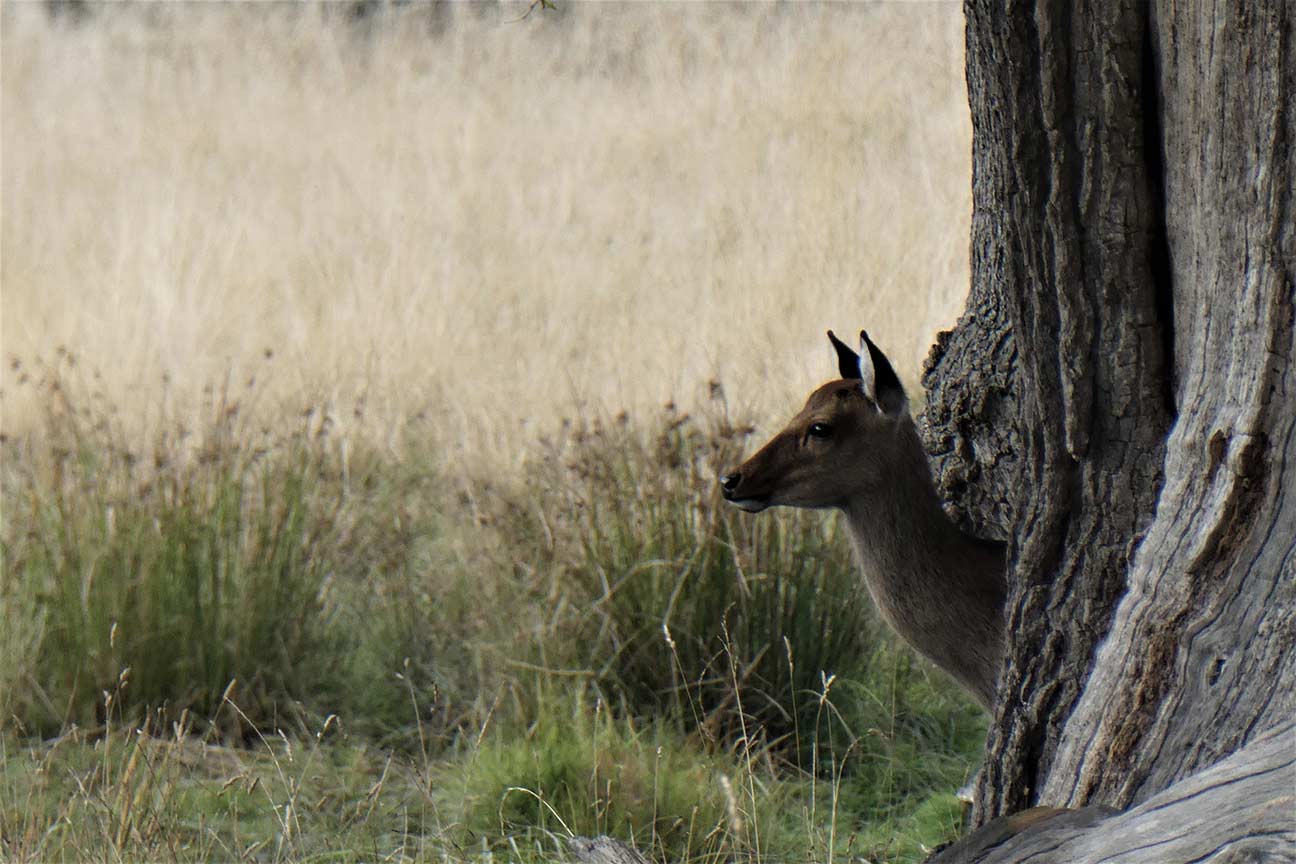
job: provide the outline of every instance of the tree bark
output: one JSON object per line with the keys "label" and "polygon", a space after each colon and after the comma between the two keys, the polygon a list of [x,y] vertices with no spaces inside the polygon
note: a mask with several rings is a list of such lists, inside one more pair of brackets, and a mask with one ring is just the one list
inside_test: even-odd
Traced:
{"label": "tree bark", "polygon": [[1294,8],[1288,0],[1209,4],[1112,0],[1075,3],[967,2],[968,80],[973,122],[972,286],[967,312],[954,333],[943,335],[927,361],[925,435],[941,489],[957,518],[973,532],[1008,539],[1010,557],[1009,646],[974,814],[977,823],[1033,806],[1136,805],[1240,750],[1296,711],[1296,366],[1292,362],[1296,238],[1293,234]]}
{"label": "tree bark", "polygon": [[1296,862],[1296,828],[1291,813],[1296,804],[1296,751],[1292,746],[1293,727],[1289,724],[1268,733],[1210,769],[1177,784],[1122,814],[1107,808],[1060,809],[1041,807],[995,819],[973,834],[930,858],[928,864],[1012,864],[1031,861],[1100,862],[1107,864],[1140,864],[1144,862],[1198,862],[1203,861]]}

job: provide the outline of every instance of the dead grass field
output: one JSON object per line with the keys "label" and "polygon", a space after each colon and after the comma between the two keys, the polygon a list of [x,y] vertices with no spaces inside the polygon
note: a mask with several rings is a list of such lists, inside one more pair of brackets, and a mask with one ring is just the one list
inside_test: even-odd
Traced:
{"label": "dead grass field", "polygon": [[48,20],[45,3],[0,4],[0,853],[0,860],[561,861],[569,833],[632,838],[657,861],[917,861],[960,829],[956,790],[975,770],[985,718],[953,685],[887,636],[858,587],[837,522],[812,513],[753,518],[722,503],[714,477],[759,436],[734,416],[777,425],[836,367],[822,331],[869,329],[912,386],[934,331],[953,322],[967,286],[969,143],[959,4],[585,4],[519,20],[525,3],[455,5],[431,27],[433,6],[379,4],[361,21],[347,4],[90,4],[84,20]]}
{"label": "dead grass field", "polygon": [[427,8],[393,10],[362,25],[345,22],[342,10],[200,4],[100,9],[82,26],[50,26],[36,3],[3,7],[2,102],[4,428],[21,433],[33,412],[11,366],[69,347],[129,417],[146,424],[163,399],[193,399],[205,383],[258,377],[261,408],[365,401],[364,428],[385,436],[408,416],[424,411],[466,451],[512,455],[568,411],[643,411],[673,398],[686,404],[717,377],[733,403],[773,423],[834,369],[822,330],[868,327],[911,383],[936,329],[952,324],[965,298],[969,194],[969,123],[962,73],[962,7],[942,3],[878,5],[564,4],[514,24],[525,4],[457,6],[440,34],[427,32]]}

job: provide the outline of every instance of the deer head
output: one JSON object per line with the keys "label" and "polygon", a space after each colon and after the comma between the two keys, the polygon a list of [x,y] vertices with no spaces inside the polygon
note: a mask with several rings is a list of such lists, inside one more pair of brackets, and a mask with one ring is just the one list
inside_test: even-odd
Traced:
{"label": "deer head", "polygon": [[789,424],[745,463],[719,478],[724,499],[749,512],[758,512],[772,506],[845,509],[850,499],[886,485],[888,475],[893,474],[897,438],[903,424],[912,427],[905,392],[890,362],[863,330],[860,334],[860,350],[858,354],[828,330],[828,336],[837,353],[841,377],[817,388]]}
{"label": "deer head", "polygon": [[1004,638],[1003,609],[1006,593],[1003,545],[967,536],[944,514],[915,424],[909,417],[905,393],[889,361],[863,331],[858,354],[828,332],[837,353],[841,378],[820,386],[789,425],[739,467],[719,478],[725,499],[753,513],[778,505],[845,510],[847,528],[868,590],[880,612],[902,638],[963,684],[987,709],[993,704]]}

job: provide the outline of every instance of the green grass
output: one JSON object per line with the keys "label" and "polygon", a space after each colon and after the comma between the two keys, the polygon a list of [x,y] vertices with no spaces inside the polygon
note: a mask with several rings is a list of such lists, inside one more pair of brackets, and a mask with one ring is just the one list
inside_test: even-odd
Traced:
{"label": "green grass", "polygon": [[517,560],[534,560],[538,548],[551,595],[563,598],[573,613],[555,623],[550,641],[575,647],[566,660],[584,670],[618,709],[635,716],[671,716],[719,747],[758,733],[766,742],[808,760],[810,739],[800,740],[799,729],[813,730],[824,674],[863,680],[882,633],[861,590],[835,521],[793,512],[782,518],[753,519],[723,504],[716,492],[715,476],[737,460],[747,432],[716,407],[698,422],[672,408],[647,421],[648,433],[624,416],[612,423],[573,423],[545,447],[526,475],[525,505],[503,513]]}
{"label": "green grass", "polygon": [[3,442],[0,711],[4,758],[0,805],[0,856],[6,860],[460,860],[488,853],[526,860],[553,860],[570,834],[608,833],[631,841],[658,861],[821,860],[838,855],[910,862],[959,829],[953,793],[973,769],[985,731],[982,715],[955,687],[895,643],[873,617],[833,518],[787,512],[752,518],[720,503],[713,478],[743,450],[749,427],[729,416],[719,391],[693,418],[672,407],[656,417],[569,421],[506,478],[440,460],[432,429],[409,429],[394,449],[337,434],[337,407],[314,408],[271,430],[249,422],[256,386],[211,392],[196,416],[162,416],[151,441],[131,441],[68,355],[27,372],[45,410],[43,429]]}
{"label": "green grass", "polygon": [[853,781],[821,782],[773,770],[760,760],[709,752],[657,723],[640,727],[572,699],[566,710],[524,734],[492,734],[451,756],[429,762],[373,746],[333,727],[316,738],[268,738],[248,747],[232,747],[147,725],[148,735],[118,728],[92,736],[73,731],[53,741],[36,744],[5,738],[0,756],[0,848],[6,861],[236,860],[261,861],[467,860],[495,854],[509,860],[560,861],[569,835],[607,833],[633,843],[657,861],[826,860],[829,853],[890,861],[921,861],[924,846],[951,837],[958,827],[958,807],[949,794],[931,794],[901,816],[864,824],[846,798]]}

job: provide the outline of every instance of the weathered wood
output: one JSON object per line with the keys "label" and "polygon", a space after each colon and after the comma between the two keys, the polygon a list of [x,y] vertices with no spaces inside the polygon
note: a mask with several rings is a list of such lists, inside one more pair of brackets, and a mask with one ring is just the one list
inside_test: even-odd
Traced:
{"label": "weathered wood", "polygon": [[572,837],[567,841],[577,861],[583,864],[649,864],[648,860],[640,853],[623,842],[604,835],[593,838],[579,837]]}
{"label": "weathered wood", "polygon": [[1037,804],[1070,807],[1137,803],[1227,756],[1296,711],[1296,369],[1293,364],[1296,152],[1296,8],[1286,0],[1211,5],[1103,0],[1078,3],[967,2],[969,92],[974,128],[973,280],[968,312],[931,354],[923,384],[930,390],[923,434],[936,465],[939,487],[965,528],[1008,540],[1010,556],[1009,647],[975,813],[978,823]]}
{"label": "weathered wood", "polygon": [[[1161,480],[1162,448],[1171,417],[1165,282],[1156,262],[1164,260],[1156,168],[1145,159],[1149,94],[1143,62],[1148,28],[1147,6],[1137,0],[1107,0],[1085,4],[967,2],[968,79],[973,121],[974,202],[970,312],[929,362],[928,440],[937,454],[941,485],[965,514],[990,504],[987,519],[1008,538],[1013,593],[1008,606],[1009,649],[975,813],[982,820],[1036,804],[1070,712],[1086,686],[1093,653],[1108,629],[1138,537],[1151,520]],[[981,406],[992,411],[987,422],[968,418]],[[987,382],[997,386],[984,398],[977,390]]]}
{"label": "weathered wood", "polygon": [[1102,808],[1064,809],[1042,807],[994,820],[967,837],[928,859],[929,864],[1020,864],[1027,862],[1130,864],[1146,862],[1296,862],[1296,729],[1289,723],[1262,736],[1232,756],[1194,776],[1181,781],[1129,811],[1115,814]]}
{"label": "weathered wood", "polygon": [[1154,53],[1160,81],[1165,176],[1165,213],[1173,290],[1175,385],[1179,416],[1166,447],[1164,484],[1157,510],[1129,573],[1129,585],[1084,695],[1069,718],[1040,800],[1059,805],[1098,801],[1119,806],[1140,800],[1246,744],[1259,732],[1296,714],[1296,369],[1293,359],[1293,286],[1296,275],[1296,218],[1292,202],[1296,180],[1296,7],[1287,0],[1219,4],[1205,17],[1191,4],[1162,4],[1154,14]]}

